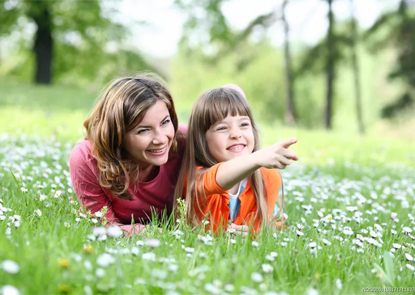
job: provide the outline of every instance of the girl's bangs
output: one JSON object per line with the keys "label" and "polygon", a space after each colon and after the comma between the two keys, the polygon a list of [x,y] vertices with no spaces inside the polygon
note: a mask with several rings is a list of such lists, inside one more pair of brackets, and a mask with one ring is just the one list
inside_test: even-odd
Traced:
{"label": "girl's bangs", "polygon": [[225,119],[228,115],[233,116],[248,116],[252,121],[252,118],[249,106],[245,98],[240,95],[236,90],[225,88],[221,88],[217,89],[213,89],[206,98],[205,103],[205,109],[203,118],[202,122],[205,132],[213,125]]}

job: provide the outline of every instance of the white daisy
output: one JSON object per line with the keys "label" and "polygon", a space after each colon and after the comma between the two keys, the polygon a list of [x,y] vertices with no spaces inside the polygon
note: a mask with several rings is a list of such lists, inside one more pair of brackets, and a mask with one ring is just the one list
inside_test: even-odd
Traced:
{"label": "white daisy", "polygon": [[7,295],[20,295],[20,294],[19,290],[15,287],[11,285],[5,285],[0,288],[0,294]]}
{"label": "white daisy", "polygon": [[108,236],[112,237],[113,238],[117,238],[123,235],[123,231],[117,226],[112,226],[107,228],[107,232]]}
{"label": "white daisy", "polygon": [[18,273],[20,268],[18,264],[15,262],[11,260],[4,260],[1,265],[4,271],[8,272],[6,273],[14,274]]}
{"label": "white daisy", "polygon": [[101,254],[97,259],[97,264],[102,267],[106,267],[114,263],[115,263],[115,258],[109,254],[105,253],[103,254]]}
{"label": "white daisy", "polygon": [[263,277],[260,273],[254,272],[251,274],[251,278],[254,282],[259,283],[263,281]]}
{"label": "white daisy", "polygon": [[161,243],[160,240],[156,239],[146,239],[145,242],[146,245],[150,247],[155,247],[153,248],[159,247]]}
{"label": "white daisy", "polygon": [[274,268],[269,264],[262,264],[262,268],[265,273],[269,273],[273,272]]}
{"label": "white daisy", "polygon": [[413,261],[414,259],[409,253],[405,253],[405,256],[408,261]]}

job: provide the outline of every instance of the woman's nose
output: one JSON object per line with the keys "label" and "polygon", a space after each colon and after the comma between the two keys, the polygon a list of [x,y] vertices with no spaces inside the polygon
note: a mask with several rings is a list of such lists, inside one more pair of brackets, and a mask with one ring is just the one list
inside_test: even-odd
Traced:
{"label": "woman's nose", "polygon": [[159,145],[163,144],[167,142],[167,136],[160,130],[156,130],[154,134],[154,137],[152,143],[155,144]]}

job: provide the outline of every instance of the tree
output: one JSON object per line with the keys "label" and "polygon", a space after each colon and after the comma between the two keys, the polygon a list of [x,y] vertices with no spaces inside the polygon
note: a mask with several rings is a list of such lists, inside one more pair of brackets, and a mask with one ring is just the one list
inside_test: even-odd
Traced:
{"label": "tree", "polygon": [[365,38],[370,44],[372,51],[376,52],[389,46],[393,46],[397,52],[397,58],[395,66],[389,73],[388,80],[394,80],[399,79],[405,82],[406,86],[406,90],[392,102],[382,108],[382,117],[389,118],[395,117],[404,110],[409,108],[415,104],[414,94],[415,88],[415,11],[414,7],[415,5],[413,1],[401,0],[396,11],[390,11],[383,14],[379,18],[365,34]]}
{"label": "tree", "polygon": [[358,36],[357,23],[354,12],[354,4],[353,0],[350,0],[351,8],[351,40],[352,62],[352,66],[354,77],[355,90],[356,110],[356,116],[359,128],[359,132],[364,135],[365,131],[365,128],[363,120],[362,101],[361,95],[360,78],[360,69],[358,59],[357,48]]}
{"label": "tree", "polygon": [[[35,25],[36,29],[33,39],[33,44],[31,51],[34,57],[34,82],[40,84],[50,84],[53,80],[68,79],[68,73],[87,79],[92,79],[106,71],[105,66],[116,62],[122,54],[135,55],[137,60],[130,67],[137,66],[135,70],[149,67],[137,52],[122,48],[122,40],[128,33],[127,29],[111,20],[117,13],[114,7],[104,6],[101,1],[73,1],[69,0],[55,1],[41,1],[17,0],[0,3],[0,38],[20,29],[17,24],[18,18],[25,18]],[[108,48],[108,44],[112,44],[114,48],[111,52]]]}
{"label": "tree", "polygon": [[28,2],[27,12],[27,16],[35,22],[37,28],[34,40],[33,50],[36,59],[35,82],[39,84],[50,84],[52,77],[53,42],[52,32],[53,28],[50,3],[46,1],[40,2]]}
{"label": "tree", "polygon": [[325,0],[328,5],[328,12],[327,16],[328,22],[328,28],[326,36],[323,40],[316,45],[310,48],[305,54],[305,56],[297,72],[297,75],[303,75],[313,71],[324,71],[326,79],[326,96],[325,101],[324,124],[326,129],[332,129],[333,100],[336,69],[338,62],[343,59],[344,54],[341,50],[342,44],[348,44],[349,40],[344,36],[335,32],[335,20],[332,8],[332,4],[334,0]]}
{"label": "tree", "polygon": [[187,20],[185,23],[181,43],[182,48],[190,55],[195,51],[204,52],[206,60],[210,63],[216,63],[221,59],[225,58],[228,54],[238,51],[240,53],[235,68],[239,72],[249,65],[248,64],[255,60],[253,53],[248,53],[247,46],[245,46],[253,32],[258,27],[266,29],[277,21],[281,19],[284,29],[285,36],[284,45],[285,76],[286,86],[286,95],[285,122],[289,125],[296,125],[296,118],[294,98],[294,74],[292,68],[291,56],[289,44],[289,28],[288,23],[285,17],[285,8],[288,4],[288,0],[284,0],[281,10],[274,10],[259,16],[252,20],[246,27],[239,31],[235,31],[230,28],[224,15],[221,9],[222,4],[227,0],[198,0],[192,1],[176,0],[176,4],[187,16]]}
{"label": "tree", "polygon": [[324,124],[326,129],[332,129],[332,120],[334,105],[335,90],[336,74],[336,70],[341,62],[351,60],[354,76],[356,103],[356,110],[358,123],[360,132],[364,131],[362,115],[361,102],[360,80],[356,44],[358,31],[356,21],[352,15],[349,26],[345,23],[340,25],[336,24],[334,15],[332,9],[333,0],[325,0],[328,5],[328,12],[327,16],[328,22],[328,28],[326,36],[319,43],[307,50],[296,75],[301,76],[313,72],[324,72],[326,80],[326,96],[325,101]]}
{"label": "tree", "polygon": [[289,40],[289,25],[285,15],[286,9],[287,3],[288,5],[288,0],[284,0],[282,7],[282,20],[284,31],[284,57],[285,65],[286,87],[286,101],[285,120],[286,124],[291,125],[296,125],[296,115],[294,97],[294,77],[292,69],[291,56]]}
{"label": "tree", "polygon": [[[183,49],[189,52],[198,50],[203,52],[209,62],[214,62],[224,57],[235,50],[248,39],[257,27],[267,28],[277,20],[277,11],[273,11],[259,16],[253,20],[243,29],[239,31],[235,31],[230,28],[221,7],[227,0],[196,0],[192,1],[176,0],[175,4],[186,15],[187,19],[184,24],[182,37],[180,43]],[[244,64],[247,61],[242,59],[238,67]]]}
{"label": "tree", "polygon": [[327,0],[328,6],[328,18],[329,24],[328,29],[326,47],[327,45],[327,54],[326,73],[327,85],[326,102],[325,121],[325,125],[326,129],[332,129],[332,120],[333,98],[333,91],[335,76],[335,46],[334,41],[335,43],[334,30],[334,17],[332,9],[332,4],[333,0]]}

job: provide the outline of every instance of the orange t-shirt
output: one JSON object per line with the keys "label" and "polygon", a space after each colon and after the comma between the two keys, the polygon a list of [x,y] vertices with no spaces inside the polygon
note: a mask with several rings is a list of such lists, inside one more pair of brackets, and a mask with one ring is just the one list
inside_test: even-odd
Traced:
{"label": "orange t-shirt", "polygon": [[[228,191],[220,187],[216,180],[216,175],[221,163],[218,163],[205,171],[198,176],[198,180],[196,184],[197,192],[197,196],[206,196],[206,200],[199,202],[199,207],[195,198],[194,201],[195,211],[200,220],[208,219],[209,223],[207,229],[213,228],[216,234],[220,228],[226,229],[229,219],[229,212],[230,214]],[[260,227],[260,220],[255,218],[257,211],[257,205],[253,190],[248,180],[246,187],[239,195],[240,203],[239,212],[237,218],[232,222],[238,225],[246,224],[248,226],[253,222],[254,231],[258,231]],[[282,183],[280,173],[275,169],[270,169],[262,168],[260,169],[264,179],[268,209],[268,217],[272,218],[274,209]],[[198,170],[203,167],[197,167]],[[205,198],[199,198],[200,201]]]}

